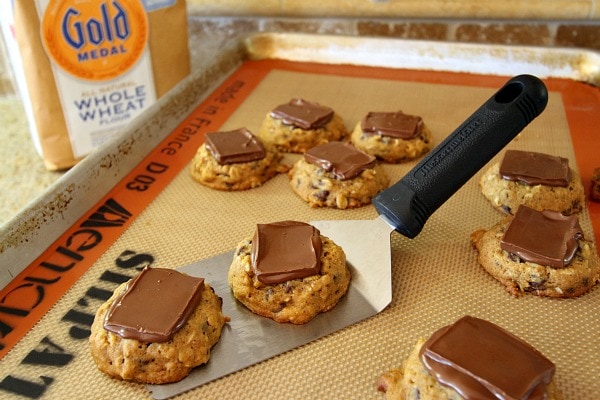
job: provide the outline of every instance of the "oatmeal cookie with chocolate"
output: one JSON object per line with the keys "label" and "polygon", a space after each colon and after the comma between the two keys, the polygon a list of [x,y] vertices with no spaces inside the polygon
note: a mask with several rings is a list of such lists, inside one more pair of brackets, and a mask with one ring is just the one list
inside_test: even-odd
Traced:
{"label": "oatmeal cookie with chocolate", "polygon": [[[255,235],[244,240],[237,246],[233,260],[228,273],[228,280],[234,296],[237,300],[254,313],[274,320],[281,323],[303,324],[307,323],[320,313],[331,310],[347,292],[351,279],[351,274],[348,268],[343,250],[330,239],[321,235],[317,229],[307,224],[294,221],[284,221],[270,224],[259,224]],[[268,242],[269,252],[263,252],[267,245]]]}
{"label": "oatmeal cookie with chocolate", "polygon": [[374,157],[370,156],[347,143],[331,142],[326,144],[314,147],[305,153],[304,157],[296,162],[288,174],[292,190],[312,207],[328,207],[342,209],[356,208],[370,204],[373,197],[389,186],[389,178],[382,166],[378,165]]}
{"label": "oatmeal cookie with chocolate", "polygon": [[317,103],[295,98],[288,103],[280,105],[268,113],[263,121],[257,136],[266,144],[271,145],[283,152],[302,153],[317,145],[342,139],[349,134],[342,118],[330,108]]}
{"label": "oatmeal cookie with chocolate", "polygon": [[273,146],[264,146],[258,138],[245,128],[236,130],[225,132],[212,132],[206,134],[206,142],[200,146],[190,165],[190,172],[193,179],[205,186],[218,190],[229,191],[235,191],[251,189],[260,186],[277,174],[287,172],[290,168],[281,162],[283,157]]}
{"label": "oatmeal cookie with chocolate", "polygon": [[[459,391],[480,390],[484,393],[471,393],[472,398],[480,398],[499,399],[506,398],[501,396],[497,397],[487,388],[482,385],[476,387],[478,383],[470,383],[475,387],[470,387],[468,381],[460,381],[452,379],[463,374],[451,375],[449,384],[441,383],[423,361],[423,351],[427,349],[427,340],[420,338],[415,346],[400,368],[392,369],[381,375],[377,382],[378,390],[383,391],[387,400],[403,400],[407,399],[422,400],[464,400]],[[562,396],[555,383],[554,378],[548,382],[542,383],[538,389],[546,392],[546,400],[561,400]],[[480,352],[474,351],[475,357],[488,364],[491,360],[486,357],[485,350],[480,348]],[[553,368],[546,362],[545,369],[538,373],[548,379],[548,375],[553,375]],[[476,338],[470,335],[466,342],[470,348],[478,344]],[[466,375],[478,375],[477,364],[471,364],[471,368]],[[539,353],[531,347],[532,353],[527,354],[539,359]],[[499,366],[499,373],[515,370],[514,368],[503,368]],[[517,382],[524,377],[519,375],[519,379],[511,378],[508,383]],[[465,317],[470,322],[478,320],[471,317]],[[539,364],[544,360],[535,360]],[[464,318],[456,322],[461,323]],[[449,328],[445,326],[442,330]],[[436,332],[434,336],[440,333]]]}
{"label": "oatmeal cookie with chocolate", "polygon": [[577,297],[589,291],[600,279],[600,262],[592,242],[585,239],[575,216],[568,217],[553,211],[539,212],[522,205],[514,216],[508,215],[488,230],[482,229],[475,231],[471,236],[471,241],[478,254],[478,260],[482,267],[496,279],[502,283],[512,295],[517,296],[523,292],[546,297]]}
{"label": "oatmeal cookie with chocolate", "polygon": [[491,203],[494,207],[506,213],[513,214],[521,204],[541,211],[546,209],[558,211],[568,215],[575,214],[581,211],[585,203],[584,189],[578,174],[569,167],[567,159],[539,153],[510,150],[505,153],[502,163],[497,163],[490,167],[482,176],[479,183],[483,194]]}
{"label": "oatmeal cookie with chocolate", "polygon": [[399,112],[369,112],[355,127],[350,136],[350,140],[357,148],[386,162],[393,163],[416,159],[431,150],[431,133],[429,129],[424,123],[421,117],[406,114]]}
{"label": "oatmeal cookie with chocolate", "polygon": [[[148,384],[161,384],[179,381],[187,376],[193,368],[209,361],[211,349],[219,340],[223,326],[229,320],[221,312],[222,300],[207,283],[200,279],[190,277],[172,270],[147,268],[135,278],[119,286],[114,293],[98,310],[92,325],[89,341],[91,354],[99,370],[114,378]],[[132,298],[126,302],[124,299],[126,295]],[[128,289],[136,287],[135,293]],[[175,282],[172,287],[169,282]]]}

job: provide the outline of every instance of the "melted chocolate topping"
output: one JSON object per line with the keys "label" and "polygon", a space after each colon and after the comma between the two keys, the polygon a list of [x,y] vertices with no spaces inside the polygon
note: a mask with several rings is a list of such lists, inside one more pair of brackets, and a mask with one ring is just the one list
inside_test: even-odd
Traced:
{"label": "melted chocolate topping", "polygon": [[321,266],[320,262],[322,246],[319,230],[311,225],[305,223],[293,221],[284,221],[270,224],[258,224],[251,246],[251,261],[254,272],[260,282],[268,285],[281,283],[293,279],[299,279],[318,274]]}
{"label": "melted chocolate topping", "polygon": [[547,210],[543,211],[537,211],[521,204],[501,240],[501,248],[507,252],[515,254],[524,260],[545,266],[556,268],[565,268],[571,263],[579,246],[577,241],[584,237],[576,216],[565,216],[559,212]]}
{"label": "melted chocolate topping", "polygon": [[420,358],[426,368],[441,384],[454,388],[465,400],[474,399],[480,400],[517,399],[541,400],[546,398],[546,387],[553,377],[555,370],[554,364],[531,346],[512,334],[490,322],[469,316],[465,316],[450,326],[445,327],[433,334],[420,350]]}
{"label": "melted chocolate topping", "polygon": [[280,105],[271,111],[271,117],[282,120],[284,124],[296,126],[305,130],[318,128],[323,126],[331,120],[334,114],[332,109],[317,103],[295,98],[290,101],[289,103]]}
{"label": "melted chocolate topping", "polygon": [[333,174],[335,178],[342,180],[351,179],[357,176],[365,170],[373,167],[376,162],[376,158],[361,151],[350,144],[339,142],[331,142],[316,146],[308,150],[304,155],[306,161],[319,167]]}
{"label": "melted chocolate topping", "polygon": [[199,303],[204,285],[204,279],[192,277],[173,270],[147,267],[140,274],[127,284],[125,292],[115,300],[106,315],[103,328],[126,339],[133,339],[144,342],[164,342],[170,340],[177,331],[182,328]]}
{"label": "melted chocolate topping", "polygon": [[502,162],[500,166],[500,176],[504,179],[514,181],[518,181],[531,186],[536,185],[540,185],[564,187],[568,187],[571,177],[571,172],[568,163],[568,159],[564,158],[540,153],[512,150],[508,150],[505,154]]}
{"label": "melted chocolate topping", "polygon": [[266,155],[265,148],[258,138],[253,135],[250,131],[245,128],[241,128],[236,130],[223,132],[212,132],[205,135],[206,146],[218,163],[222,165],[226,164],[241,163],[263,159]]}
{"label": "melted chocolate topping", "polygon": [[397,112],[369,112],[363,119],[361,123],[361,128],[364,133],[371,134],[376,134],[395,138],[406,139],[412,139],[421,132],[423,125],[422,117],[405,114],[400,111]]}

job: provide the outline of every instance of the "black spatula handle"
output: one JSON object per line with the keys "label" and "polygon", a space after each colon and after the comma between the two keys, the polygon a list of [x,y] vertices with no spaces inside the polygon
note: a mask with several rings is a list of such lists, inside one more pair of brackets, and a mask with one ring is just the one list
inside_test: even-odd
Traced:
{"label": "black spatula handle", "polygon": [[545,109],[548,99],[548,93],[545,85],[539,78],[529,75],[520,75],[512,78],[463,123],[398,182],[374,198],[373,203],[379,213],[399,232],[412,239],[419,234],[430,215],[446,201],[535,118]]}

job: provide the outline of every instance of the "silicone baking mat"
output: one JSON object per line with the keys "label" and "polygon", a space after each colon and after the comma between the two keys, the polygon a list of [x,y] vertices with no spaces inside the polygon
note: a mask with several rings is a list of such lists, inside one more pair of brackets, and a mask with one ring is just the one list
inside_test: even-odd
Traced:
{"label": "silicone baking mat", "polygon": [[[0,366],[0,397],[47,398],[150,398],[145,386],[111,379],[97,371],[88,351],[89,330],[95,311],[121,282],[136,274],[145,265],[174,268],[233,249],[239,241],[253,233],[255,224],[283,220],[369,219],[377,216],[372,206],[351,210],[312,209],[292,192],[286,175],[277,176],[262,187],[242,192],[219,192],[199,185],[189,176],[189,163],[205,132],[246,127],[255,133],[270,109],[297,96],[333,107],[351,130],[368,111],[401,111],[422,116],[433,133],[434,145],[440,142],[509,78],[274,61],[246,61],[136,168],[22,274],[2,292],[3,356]],[[530,296],[512,297],[478,265],[468,237],[475,229],[491,226],[503,216],[486,201],[478,189],[479,173],[433,215],[418,238],[411,240],[392,233],[393,300],[390,306],[378,315],[296,349],[178,396],[182,399],[203,398],[382,398],[375,385],[378,375],[401,364],[419,337],[427,337],[435,330],[468,314],[495,322],[535,346],[557,365],[556,380],[566,399],[594,399],[600,391],[600,316],[600,291],[598,287],[578,299],[557,300]],[[538,151],[566,157],[588,185],[600,140],[593,130],[600,126],[600,96],[598,89],[567,80],[547,80],[550,93],[548,108],[506,148]],[[586,236],[598,236],[598,205],[590,203],[580,217]],[[397,165],[383,164],[386,171],[395,182],[415,164],[411,162]],[[299,155],[286,155],[286,162],[293,163]]]}

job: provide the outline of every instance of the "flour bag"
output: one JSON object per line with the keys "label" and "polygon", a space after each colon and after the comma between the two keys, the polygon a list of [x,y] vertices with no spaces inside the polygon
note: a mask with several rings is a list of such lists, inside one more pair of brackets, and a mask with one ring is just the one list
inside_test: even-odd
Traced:
{"label": "flour bag", "polygon": [[185,0],[3,0],[0,11],[3,31],[18,87],[23,101],[34,143],[48,170],[59,170],[71,167],[97,147],[119,132],[127,124],[189,73],[190,66],[187,38],[187,14]]}

